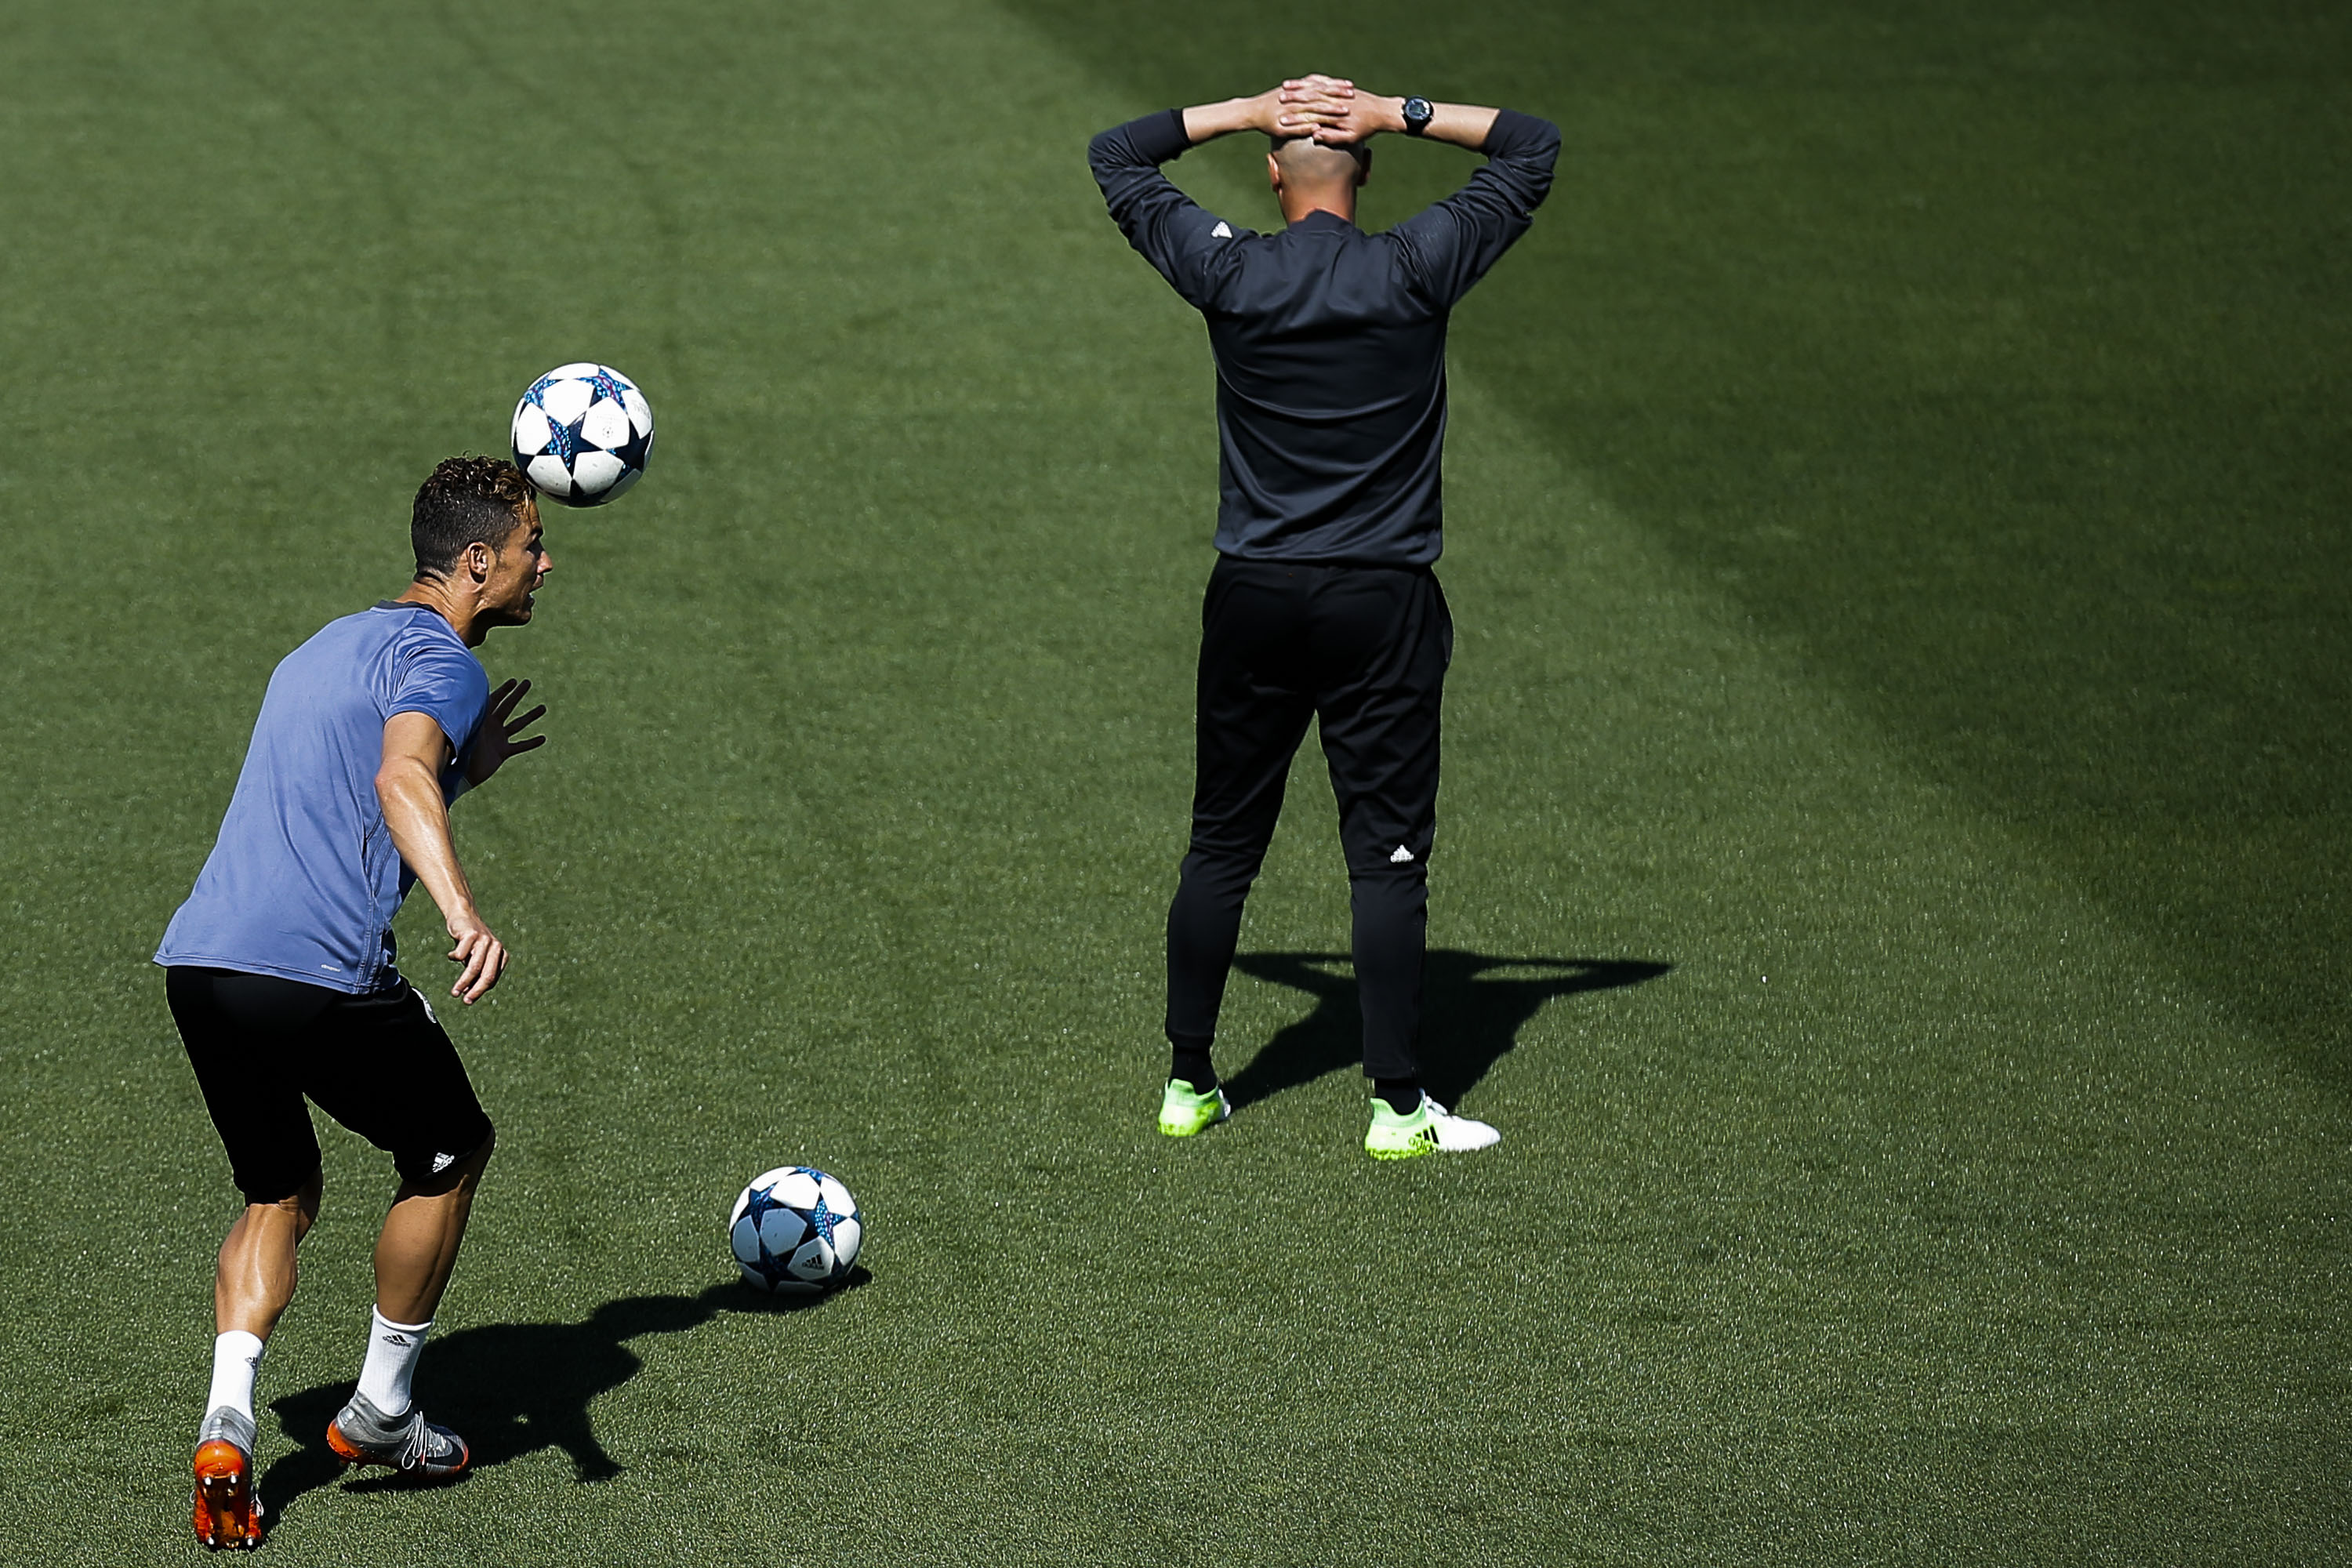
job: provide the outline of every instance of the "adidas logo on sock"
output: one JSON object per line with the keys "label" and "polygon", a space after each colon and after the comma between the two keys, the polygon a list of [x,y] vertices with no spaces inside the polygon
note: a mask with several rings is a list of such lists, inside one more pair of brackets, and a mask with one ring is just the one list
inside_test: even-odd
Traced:
{"label": "adidas logo on sock", "polygon": [[1389,858],[1391,864],[1408,863],[1415,859],[1412,852],[1406,847],[1400,845]]}

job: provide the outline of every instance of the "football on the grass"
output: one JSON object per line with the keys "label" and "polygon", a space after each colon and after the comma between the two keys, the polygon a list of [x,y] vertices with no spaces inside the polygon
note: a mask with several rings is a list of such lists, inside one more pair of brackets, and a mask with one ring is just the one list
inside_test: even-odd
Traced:
{"label": "football on the grass", "polygon": [[857,1260],[864,1225],[855,1199],[842,1182],[822,1171],[803,1166],[786,1166],[762,1173],[742,1190],[730,1216],[730,1248],[747,1284],[774,1293],[813,1295],[835,1288],[845,1281]]}

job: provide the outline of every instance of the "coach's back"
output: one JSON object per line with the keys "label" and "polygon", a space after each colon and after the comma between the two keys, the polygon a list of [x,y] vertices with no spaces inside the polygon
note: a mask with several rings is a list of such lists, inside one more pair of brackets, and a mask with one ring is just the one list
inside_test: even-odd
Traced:
{"label": "coach's back", "polygon": [[1218,552],[1237,558],[1427,566],[1442,552],[1442,447],[1445,421],[1444,340],[1451,308],[1524,231],[1549,188],[1560,138],[1550,122],[1503,110],[1482,148],[1491,160],[1460,191],[1384,233],[1368,236],[1338,213],[1313,210],[1276,235],[1240,229],[1192,203],[1157,168],[1190,146],[1181,113],[1150,116],[1097,135],[1088,155],[1113,216],[1131,243],[1205,319],[1217,363],[1221,458]]}

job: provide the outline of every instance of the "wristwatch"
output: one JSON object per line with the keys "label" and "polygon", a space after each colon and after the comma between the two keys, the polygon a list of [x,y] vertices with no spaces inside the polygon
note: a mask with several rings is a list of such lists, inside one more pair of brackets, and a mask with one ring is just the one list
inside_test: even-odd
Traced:
{"label": "wristwatch", "polygon": [[1418,137],[1423,133],[1434,116],[1434,107],[1427,99],[1417,96],[1409,96],[1404,99],[1401,110],[1406,134]]}

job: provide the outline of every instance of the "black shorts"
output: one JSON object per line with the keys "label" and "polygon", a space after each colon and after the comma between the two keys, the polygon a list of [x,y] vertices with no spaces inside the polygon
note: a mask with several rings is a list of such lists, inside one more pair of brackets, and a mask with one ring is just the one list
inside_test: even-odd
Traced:
{"label": "black shorts", "polygon": [[1193,853],[1257,864],[1273,835],[1292,760],[1310,720],[1318,720],[1350,876],[1419,875],[1433,847],[1444,681],[1452,656],[1454,626],[1434,574],[1420,568],[1243,560],[1220,556],[1204,596],[1196,701],[1196,780],[1191,847]]}
{"label": "black shorts", "polygon": [[453,1044],[416,990],[405,984],[362,996],[278,977],[222,969],[175,965],[166,968],[168,1003],[239,1187],[249,1203],[274,1203],[294,1195],[320,1172],[320,1153],[304,1102],[305,1095],[340,1123],[392,1154],[400,1175],[409,1183],[426,1184],[478,1150],[493,1134]]}

